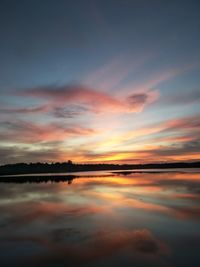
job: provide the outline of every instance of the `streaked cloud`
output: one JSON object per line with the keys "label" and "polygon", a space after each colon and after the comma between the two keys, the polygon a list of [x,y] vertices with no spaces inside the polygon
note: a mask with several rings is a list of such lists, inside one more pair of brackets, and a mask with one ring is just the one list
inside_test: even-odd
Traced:
{"label": "streaked cloud", "polygon": [[164,98],[161,97],[160,102],[161,105],[191,105],[197,103],[197,104],[200,103],[200,89],[196,90],[192,89],[184,92],[179,93],[177,92],[176,91],[169,95]]}
{"label": "streaked cloud", "polygon": [[0,108],[0,112],[3,113],[7,113],[12,114],[17,113],[21,114],[36,113],[42,113],[47,111],[48,109],[48,107],[44,105],[44,106],[29,107],[19,108],[7,108],[9,107]]}
{"label": "streaked cloud", "polygon": [[[127,132],[123,134],[110,137],[110,133],[103,129],[89,128],[73,124],[55,123],[43,124],[21,121],[7,122],[1,123],[1,128],[0,135],[2,144],[1,148],[4,153],[5,163],[6,159],[16,157],[33,162],[37,157],[41,159],[48,159],[48,161],[65,160],[66,156],[78,162],[97,162],[138,163],[162,161],[189,161],[198,160],[200,157],[199,151],[200,147],[199,124],[199,116],[189,116],[191,117],[179,118],[155,124],[151,124],[148,128],[144,127]],[[23,144],[27,145],[38,144],[34,147],[26,148],[20,145]],[[81,138],[81,142],[77,142],[75,138]],[[54,144],[61,141],[61,145]]]}
{"label": "streaked cloud", "polygon": [[56,108],[60,106],[64,108],[68,105],[76,105],[74,106],[82,105],[83,109],[89,109],[92,113],[92,111],[97,113],[100,112],[118,113],[122,112],[138,112],[142,110],[144,106],[157,100],[158,96],[158,91],[150,91],[143,93],[133,93],[129,95],[122,98],[117,97],[108,93],[92,89],[79,85],[72,85],[70,86],[50,88],[34,88],[20,93],[21,96],[29,97],[33,97],[49,101],[49,107]]}
{"label": "streaked cloud", "polygon": [[57,141],[64,140],[68,137],[73,136],[86,136],[95,134],[96,132],[95,130],[88,128],[82,127],[75,125],[69,125],[58,123],[49,123],[43,124],[35,123],[24,121],[12,121],[10,122],[1,122],[0,126],[3,126],[0,132],[1,141],[8,142],[14,140],[14,142],[28,143],[32,143],[44,141]]}

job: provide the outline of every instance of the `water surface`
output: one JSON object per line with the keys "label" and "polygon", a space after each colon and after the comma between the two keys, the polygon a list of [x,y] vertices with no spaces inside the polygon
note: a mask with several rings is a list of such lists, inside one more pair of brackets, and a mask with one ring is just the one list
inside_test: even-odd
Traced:
{"label": "water surface", "polygon": [[0,183],[0,266],[99,266],[136,266],[140,267],[153,266],[200,266],[200,174],[198,170],[182,171],[163,171],[155,170],[147,173],[128,173],[99,172],[78,174],[65,181],[65,177],[59,182],[47,179],[45,183],[39,178],[40,183],[34,183],[33,180],[21,183],[12,182],[8,183]]}

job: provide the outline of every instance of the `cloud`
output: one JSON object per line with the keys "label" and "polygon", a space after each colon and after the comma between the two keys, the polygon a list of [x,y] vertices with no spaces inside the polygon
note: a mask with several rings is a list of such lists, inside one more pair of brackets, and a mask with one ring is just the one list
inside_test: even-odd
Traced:
{"label": "cloud", "polygon": [[60,141],[64,140],[68,137],[81,136],[86,136],[93,135],[97,132],[90,128],[85,128],[80,126],[74,125],[67,125],[59,123],[53,123],[43,124],[35,123],[24,121],[20,121],[1,122],[0,125],[1,126],[0,135],[1,141],[10,141],[26,143],[42,142],[43,141],[47,142],[48,141]]}
{"label": "cloud", "polygon": [[200,140],[198,141],[186,142],[174,144],[156,145],[152,147],[147,148],[141,144],[141,146],[137,149],[132,145],[133,149],[131,151],[131,145],[123,149],[112,151],[112,148],[110,152],[104,151],[99,152],[98,149],[95,151],[89,150],[82,150],[79,155],[79,160],[83,162],[92,162],[114,163],[123,164],[130,163],[134,164],[141,163],[169,162],[186,161],[196,161],[200,160]]}
{"label": "cloud", "polygon": [[17,108],[0,108],[0,112],[3,113],[12,113],[10,114],[17,113],[25,114],[32,113],[42,113],[47,111],[48,110],[48,106],[44,106],[46,105],[42,106],[31,107]]}
{"label": "cloud", "polygon": [[154,90],[155,91],[150,91],[143,93],[136,93],[129,96],[128,95],[127,102],[129,106],[131,111],[134,112],[138,112],[142,111],[145,105],[150,104],[154,102],[158,99],[159,96],[158,91]]}
{"label": "cloud", "polygon": [[[5,221],[4,229],[10,230],[10,227],[16,228],[22,228],[26,225],[31,224],[38,221],[43,221],[47,223],[56,223],[57,220],[62,219],[64,213],[64,217],[69,219],[73,218],[77,218],[81,219],[85,216],[92,216],[90,215],[106,212],[106,208],[104,207],[98,206],[94,204],[88,206],[82,205],[73,205],[68,205],[63,202],[60,202],[59,198],[57,202],[51,202],[52,200],[45,203],[44,198],[42,200],[42,194],[46,194],[42,191],[39,204],[35,202],[35,199],[31,200],[31,197],[29,200],[29,195],[24,194],[24,199],[26,199],[26,202],[20,201],[15,202],[11,201],[6,204],[8,205],[0,207],[1,212],[5,214],[11,214],[13,215],[8,217]],[[56,190],[52,194],[57,194]],[[21,192],[22,195],[24,192]]]}
{"label": "cloud", "polygon": [[[155,162],[160,160],[161,161],[199,161],[200,159],[200,152],[199,154],[200,148],[200,140],[196,142],[188,142],[184,143],[181,145],[177,144],[157,147],[157,149],[154,149],[146,151],[147,155],[153,159],[152,161]],[[137,153],[142,155],[145,151],[146,150],[142,151],[137,151]]]}
{"label": "cloud", "polygon": [[103,65],[89,74],[88,76],[83,79],[83,84],[89,85],[90,87],[95,88],[106,90],[112,90],[116,88],[120,88],[123,83],[130,75],[134,75],[134,72],[141,68],[144,64],[154,57],[155,56],[151,53],[146,51],[146,52],[141,55],[136,56],[135,54],[133,58],[131,55],[129,55],[119,54],[110,61]]}
{"label": "cloud", "polygon": [[[78,162],[97,162],[136,163],[168,161],[194,161],[200,159],[200,141],[199,130],[200,126],[198,116],[191,116],[189,117],[181,118],[151,125],[149,127],[136,130],[117,137],[113,144],[109,142],[109,137],[104,141],[101,137],[101,132],[93,129],[79,126],[72,124],[50,123],[43,124],[20,121],[0,122],[1,155],[2,163],[29,161],[51,161],[64,160],[66,156]],[[78,145],[78,149],[74,149],[76,143],[71,146],[65,144],[72,139],[74,140],[80,137],[85,138],[84,144]],[[88,137],[100,137],[100,141],[88,142]]]}
{"label": "cloud", "polygon": [[174,92],[168,96],[165,96],[163,99],[161,96],[160,103],[162,105],[186,105],[198,103],[200,102],[200,89],[196,90],[191,90],[191,89],[185,92],[182,91],[180,94],[180,92],[178,93]]}
{"label": "cloud", "polygon": [[0,146],[0,152],[1,164],[5,164],[23,162],[37,162],[39,161],[44,162],[48,162],[63,161],[66,157],[66,153],[62,152],[59,144],[53,147],[49,147],[44,144],[40,144],[40,148],[39,148],[35,145],[33,149],[33,147],[29,148],[25,146],[19,145],[10,145],[6,146],[5,144],[2,146]]}
{"label": "cloud", "polygon": [[147,162],[166,161],[183,160],[198,160],[199,150],[200,135],[199,134],[200,125],[199,120],[199,116],[190,116],[188,117],[178,118],[159,123],[151,124],[147,127],[140,128],[132,130],[123,134],[109,137],[90,147],[90,151],[86,146],[84,154],[88,160],[110,161],[122,163],[127,162],[134,163],[138,162],[142,163]]}
{"label": "cloud", "polygon": [[163,123],[163,131],[170,131],[184,129],[193,129],[191,130],[199,129],[200,127],[200,123],[199,116],[197,115],[193,116],[190,116],[178,119],[169,120],[169,121]]}
{"label": "cloud", "polygon": [[69,105],[65,108],[66,107],[55,107],[52,111],[52,115],[58,118],[73,118],[77,116],[83,115],[91,111],[90,109],[83,106],[77,105]]}
{"label": "cloud", "polygon": [[131,131],[121,136],[116,141],[121,143],[126,142],[130,146],[131,142],[134,143],[134,141],[141,142],[145,142],[145,140],[150,140],[152,144],[153,142],[157,143],[161,141],[172,143],[187,142],[198,141],[200,138],[199,132],[200,126],[199,115],[194,115],[196,116],[191,116],[173,119],[162,122],[151,124],[146,127],[142,127],[138,129],[134,129],[134,131]]}
{"label": "cloud", "polygon": [[[10,241],[20,242],[33,242],[45,247],[47,250],[37,254],[33,257],[26,257],[27,264],[31,262],[34,265],[45,266],[51,263],[68,264],[76,266],[81,266],[89,264],[94,264],[104,258],[111,257],[122,252],[126,251],[131,254],[130,262],[133,263],[138,261],[143,264],[158,262],[164,256],[169,254],[169,250],[168,246],[157,238],[147,229],[141,229],[133,231],[128,231],[119,229],[117,232],[100,231],[95,233],[87,238],[87,243],[73,244],[64,240],[66,242],[55,242],[48,237],[38,238],[31,236],[24,238],[15,238],[17,237],[10,238]],[[80,231],[78,234],[81,235]]]}
{"label": "cloud", "polygon": [[30,89],[26,91],[20,93],[21,96],[30,97],[34,97],[45,100],[48,100],[50,106],[56,110],[60,107],[64,109],[68,107],[68,105],[75,105],[80,106],[84,109],[98,113],[99,112],[133,112],[138,112],[142,110],[146,104],[149,104],[155,101],[158,97],[158,91],[148,91],[141,93],[132,94],[124,98],[119,98],[104,92],[99,91],[92,89],[79,85],[73,85],[71,86],[60,87],[54,88],[38,88]]}

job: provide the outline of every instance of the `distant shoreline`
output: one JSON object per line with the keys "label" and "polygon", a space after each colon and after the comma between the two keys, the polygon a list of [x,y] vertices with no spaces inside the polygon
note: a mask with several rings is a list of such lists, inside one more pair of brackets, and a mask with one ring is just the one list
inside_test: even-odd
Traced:
{"label": "distant shoreline", "polygon": [[[45,183],[49,182],[54,183],[63,182],[67,182],[69,185],[72,184],[73,180],[80,178],[106,178],[115,176],[124,176],[138,174],[147,174],[180,173],[186,173],[186,170],[180,170],[181,168],[179,169],[169,168],[167,169],[150,169],[132,170],[128,170],[102,171],[93,171],[89,175],[88,172],[76,173],[75,172],[70,174],[57,173],[53,174],[54,173],[32,174],[28,174],[6,175],[1,175],[0,178],[0,183],[14,183],[18,184],[31,183]],[[197,172],[198,173],[200,173],[200,171],[198,167]],[[196,173],[196,170],[191,172]],[[186,169],[192,169],[190,168],[183,168]]]}
{"label": "distant shoreline", "polygon": [[155,169],[162,169],[185,168],[200,168],[200,161],[196,162],[191,162],[163,163],[141,164],[75,164],[70,161],[66,162],[60,163],[28,163],[30,164],[25,163],[9,164],[0,166],[0,175],[6,175],[29,174],[34,174],[57,173],[70,173],[77,172],[98,171],[109,171],[122,170]]}

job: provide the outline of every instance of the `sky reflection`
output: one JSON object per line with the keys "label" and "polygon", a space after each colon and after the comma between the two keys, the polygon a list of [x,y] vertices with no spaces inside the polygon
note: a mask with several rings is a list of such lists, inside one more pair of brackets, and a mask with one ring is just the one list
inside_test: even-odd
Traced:
{"label": "sky reflection", "polygon": [[131,266],[135,265],[140,266],[199,266],[198,255],[197,251],[200,245],[199,227],[200,215],[200,173],[179,173],[173,172],[171,173],[141,173],[103,177],[94,176],[89,178],[85,177],[74,179],[70,185],[66,182],[54,183],[1,184],[0,191],[0,227],[0,262],[5,266],[28,266],[106,266]]}

